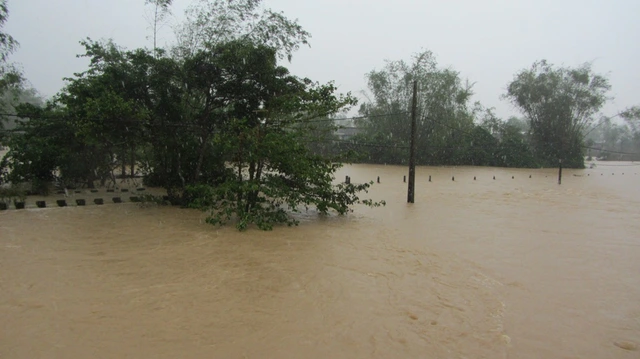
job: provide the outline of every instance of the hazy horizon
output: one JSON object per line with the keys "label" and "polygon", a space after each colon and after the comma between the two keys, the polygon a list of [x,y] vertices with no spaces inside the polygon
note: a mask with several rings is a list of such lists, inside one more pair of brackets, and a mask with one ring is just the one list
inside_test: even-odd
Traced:
{"label": "hazy horizon", "polygon": [[[304,47],[295,53],[291,63],[282,62],[294,74],[322,82],[334,81],[341,92],[350,92],[362,99],[361,92],[366,89],[365,73],[384,67],[385,60],[410,60],[411,55],[425,49],[434,52],[440,66],[453,68],[474,85],[474,100],[486,107],[494,107],[502,119],[520,113],[500,97],[516,72],[531,65],[536,60],[545,59],[556,65],[576,66],[591,61],[595,72],[608,74],[612,87],[611,96],[615,97],[602,110],[603,115],[612,115],[623,109],[640,103],[635,94],[640,92],[640,71],[635,59],[640,53],[640,47],[634,36],[640,32],[640,25],[635,22],[635,14],[640,13],[640,2],[626,1],[594,2],[587,3],[575,0],[553,1],[482,1],[462,0],[445,2],[429,1],[352,1],[296,2],[289,0],[266,0],[265,6],[284,13],[288,18],[295,19],[312,34],[311,47]],[[62,0],[55,3],[44,0],[8,0],[9,17],[5,30],[20,42],[20,49],[9,59],[21,64],[27,79],[44,97],[51,97],[64,86],[63,78],[86,69],[87,60],[75,57],[84,50],[78,42],[84,38],[109,39],[126,48],[151,47],[149,23],[144,16],[151,10],[142,1],[113,0],[108,3],[89,0]],[[171,23],[178,24],[191,0],[174,0]],[[173,42],[172,29],[168,26],[161,31],[159,46]]]}

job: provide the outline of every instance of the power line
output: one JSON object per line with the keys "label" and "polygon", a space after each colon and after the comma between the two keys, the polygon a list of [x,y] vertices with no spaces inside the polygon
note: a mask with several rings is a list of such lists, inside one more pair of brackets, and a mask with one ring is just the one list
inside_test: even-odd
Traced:
{"label": "power line", "polygon": [[368,115],[358,116],[343,118],[329,118],[317,119],[313,119],[298,121],[294,121],[288,124],[308,123],[325,122],[343,121],[350,120],[366,119],[392,116],[404,114],[408,114],[408,112],[404,111],[406,112],[401,112],[385,114],[375,115]]}
{"label": "power line", "polygon": [[592,132],[600,126],[607,122],[609,120],[623,114],[623,112],[620,112],[612,116],[602,118],[599,123],[592,128],[583,136],[583,140]]}
{"label": "power line", "polygon": [[[596,151],[606,152],[610,153],[627,155],[640,156],[640,153],[636,153],[624,152],[608,150],[595,148],[594,147],[586,146],[583,145],[582,147],[587,149],[598,150]],[[432,121],[441,125],[468,135],[471,135],[471,133],[467,131],[465,131],[461,129],[457,129],[449,125],[445,124],[441,122],[436,121]],[[610,119],[619,115],[621,114],[617,114],[608,118],[609,119]],[[595,129],[594,127],[592,130]],[[603,122],[604,124],[604,119]]]}
{"label": "power line", "polygon": [[[407,110],[402,112],[390,113],[386,114],[372,115],[365,115],[346,118],[334,119],[328,119],[324,121],[336,121],[351,120],[364,119],[375,118],[393,116],[397,115],[408,114]],[[316,121],[320,121],[322,120],[318,120]]]}
{"label": "power line", "polygon": [[595,164],[598,167],[635,167],[640,166],[640,164],[604,164],[599,162]]}
{"label": "power line", "polygon": [[383,148],[404,149],[408,149],[408,146],[398,145],[391,145],[379,144],[367,142],[354,142],[350,140],[331,139],[327,139],[322,141],[309,141],[306,143],[344,143],[352,146],[361,147],[376,147]]}
{"label": "power line", "polygon": [[633,153],[617,151],[602,149],[597,148],[588,146],[582,146],[585,148],[594,150],[602,152],[606,152],[610,153],[628,155],[633,155],[640,156],[640,153]]}
{"label": "power line", "polygon": [[[342,121],[375,118],[399,115],[409,113],[405,111],[406,112],[401,112],[385,114],[375,115],[367,115],[350,117],[342,118],[332,118],[314,119],[295,121],[290,124],[304,123],[327,122]],[[77,119],[76,117],[68,116],[50,115],[28,114],[21,115],[5,113],[0,113],[0,116],[6,116],[22,118],[56,119],[66,120],[73,119]],[[105,123],[120,122],[135,123],[133,122],[147,123],[144,121],[133,120],[115,119],[109,119],[108,121],[104,121]],[[98,120],[89,120],[91,121],[98,122]]]}
{"label": "power line", "polygon": [[[332,118],[301,121],[296,123],[304,123],[327,122],[375,118],[407,114],[408,111],[401,112],[375,115],[366,115],[335,119],[330,119]],[[404,149],[408,149],[410,146],[402,145],[388,145],[366,142],[355,143],[349,140],[337,140],[329,140],[332,142],[346,143],[355,146],[387,148]],[[114,123],[124,123],[150,125],[155,124],[158,120],[151,122],[136,120],[111,119],[107,121],[91,120],[88,121],[106,125]],[[0,113],[0,116],[6,116],[48,119],[77,119],[69,116],[52,116],[29,114],[25,116],[21,116],[14,114]],[[202,126],[190,123],[163,123],[157,126],[162,127],[202,128]],[[445,127],[463,134],[472,135],[472,133],[461,128],[455,127],[438,120],[431,119],[430,122]],[[582,146],[585,148],[610,153],[636,156],[640,156],[640,153],[634,153],[601,149],[588,146]],[[461,148],[462,146],[451,146],[447,147],[427,147],[427,149],[452,150]],[[0,129],[0,133],[19,133],[25,131],[20,129]],[[342,126],[338,126],[339,129],[367,129],[363,127]],[[473,148],[480,149],[492,148],[485,146],[472,146]],[[621,115],[617,114],[608,118],[609,119]],[[598,126],[605,122],[605,118]],[[423,114],[422,121],[426,118]]]}

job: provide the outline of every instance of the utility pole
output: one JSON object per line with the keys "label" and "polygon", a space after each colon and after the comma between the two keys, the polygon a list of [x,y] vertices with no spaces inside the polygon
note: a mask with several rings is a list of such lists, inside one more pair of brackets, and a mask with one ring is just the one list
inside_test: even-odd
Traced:
{"label": "utility pole", "polygon": [[561,184],[562,176],[562,159],[560,159],[559,162],[559,167],[558,178],[558,182],[559,186]]}
{"label": "utility pole", "polygon": [[415,185],[415,163],[416,129],[416,120],[417,98],[417,81],[414,80],[413,85],[413,95],[411,113],[411,134],[410,147],[409,170],[408,192],[407,203],[414,203]]}

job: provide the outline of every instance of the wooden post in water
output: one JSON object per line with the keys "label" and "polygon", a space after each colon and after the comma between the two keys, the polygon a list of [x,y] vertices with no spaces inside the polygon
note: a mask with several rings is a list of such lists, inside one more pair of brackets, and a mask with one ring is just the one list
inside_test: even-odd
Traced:
{"label": "wooden post in water", "polygon": [[407,203],[414,203],[415,183],[415,158],[416,136],[416,120],[417,98],[417,81],[413,81],[413,93],[411,113],[411,132],[410,147],[409,170],[409,177],[408,188]]}
{"label": "wooden post in water", "polygon": [[559,167],[558,178],[558,182],[559,186],[561,184],[562,176],[562,161],[560,158],[559,163]]}

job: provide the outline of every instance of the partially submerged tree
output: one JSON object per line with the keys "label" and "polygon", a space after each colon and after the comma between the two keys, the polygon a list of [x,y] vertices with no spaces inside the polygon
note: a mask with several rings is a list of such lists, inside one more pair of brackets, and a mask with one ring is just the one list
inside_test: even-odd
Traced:
{"label": "partially submerged tree", "polygon": [[[5,168],[3,181],[15,184],[26,182],[32,183],[32,190],[46,194],[48,190],[48,183],[54,179],[55,172],[62,164],[66,154],[73,152],[77,149],[72,127],[58,116],[60,112],[50,103],[44,108],[28,104],[18,106],[17,111],[19,118],[15,132],[8,138],[9,151],[0,164],[0,168]],[[79,164],[84,163],[80,159]]]}
{"label": "partially submerged tree", "polygon": [[253,223],[268,230],[276,223],[296,224],[290,213],[313,207],[320,213],[336,212],[344,215],[354,203],[380,204],[359,199],[358,193],[367,190],[370,184],[333,184],[333,174],[341,165],[333,159],[311,153],[307,144],[317,136],[311,129],[311,123],[319,117],[331,116],[355,104],[355,99],[349,95],[338,95],[333,84],[323,85],[292,76],[286,68],[277,65],[277,49],[243,40],[212,44],[180,60],[153,54],[145,50],[126,51],[110,43],[88,41],[83,42],[90,65],[88,70],[68,79],[68,86],[44,109],[24,107],[20,115],[30,118],[18,128],[23,132],[14,139],[7,163],[15,181],[51,181],[58,172],[66,183],[84,181],[90,188],[96,180],[108,178],[116,164],[124,166],[128,153],[138,153],[138,159],[145,163],[146,184],[164,186],[173,202],[210,211],[210,222],[222,224],[234,218],[241,230]]}
{"label": "partially submerged tree", "polygon": [[583,134],[607,100],[607,94],[610,89],[610,84],[606,77],[593,72],[590,63],[575,68],[565,67],[556,67],[544,60],[533,63],[531,68],[520,71],[509,85],[505,97],[521,110],[529,122],[531,131],[532,141],[536,156],[542,160],[544,165],[557,166],[559,160],[564,161],[564,166],[580,168],[584,166],[584,149]]}
{"label": "partially submerged tree", "polygon": [[[228,155],[227,160],[235,171],[222,184],[215,186],[188,186],[187,194],[192,206],[210,211],[209,223],[221,224],[233,218],[237,218],[237,227],[242,230],[252,223],[263,229],[270,229],[276,223],[285,223],[292,225],[297,223],[290,213],[313,207],[320,213],[326,214],[330,209],[344,215],[352,204],[359,203],[358,192],[366,190],[370,184],[333,184],[333,174],[341,165],[323,157],[311,153],[306,143],[309,139],[306,124],[321,115],[337,113],[346,107],[355,104],[355,98],[335,94],[336,89],[332,84],[321,85],[291,76],[286,68],[277,66],[275,50],[265,46],[257,46],[243,42],[233,42],[219,47],[234,46],[234,51],[222,51],[218,60],[227,67],[221,69],[227,80],[217,91],[234,101],[226,112],[228,119],[224,124],[223,135],[217,138]],[[216,46],[209,52],[218,53]],[[237,56],[244,60],[238,63]],[[378,205],[366,200],[367,204]]]}

